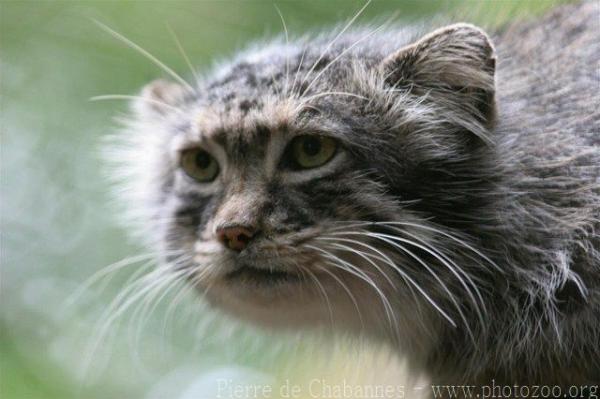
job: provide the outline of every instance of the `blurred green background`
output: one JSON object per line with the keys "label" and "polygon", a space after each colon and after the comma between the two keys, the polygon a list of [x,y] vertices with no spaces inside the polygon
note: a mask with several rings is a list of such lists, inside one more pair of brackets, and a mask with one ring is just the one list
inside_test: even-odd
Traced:
{"label": "blurred green background", "polygon": [[[216,381],[222,378],[251,383],[302,381],[315,377],[369,379],[397,381],[389,359],[376,350],[345,340],[332,348],[326,339],[302,334],[282,336],[260,332],[205,309],[193,298],[186,296],[172,317],[166,318],[170,296],[166,297],[143,323],[136,318],[135,307],[118,318],[93,353],[89,347],[101,325],[101,315],[142,262],[134,263],[108,281],[100,282],[76,297],[75,306],[65,307],[65,302],[94,272],[121,259],[144,251],[117,224],[98,154],[100,139],[116,129],[112,118],[128,106],[122,102],[89,102],[89,97],[107,94],[136,94],[145,83],[164,75],[156,66],[97,27],[91,20],[100,20],[148,50],[187,78],[191,75],[166,25],[174,29],[193,64],[200,70],[209,68],[215,60],[223,59],[254,40],[282,33],[282,24],[274,3],[279,7],[292,36],[350,19],[365,2],[352,0],[316,1],[98,1],[72,2],[20,1],[0,3],[1,253],[0,298],[0,398],[215,398]],[[518,2],[466,2],[388,1],[374,0],[359,19],[359,24],[394,15],[399,22],[420,20],[434,14],[467,13],[472,21],[490,25],[551,7],[552,1]]]}

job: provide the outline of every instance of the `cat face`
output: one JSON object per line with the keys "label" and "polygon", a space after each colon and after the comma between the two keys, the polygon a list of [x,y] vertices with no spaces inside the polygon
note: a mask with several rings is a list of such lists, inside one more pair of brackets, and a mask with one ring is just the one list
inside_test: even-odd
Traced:
{"label": "cat face", "polygon": [[307,44],[275,45],[243,56],[192,92],[179,85],[158,81],[146,87],[125,132],[125,141],[115,155],[122,163],[127,203],[149,244],[161,251],[163,260],[195,286],[213,303],[241,317],[269,325],[344,324],[359,328],[384,320],[391,326],[426,319],[430,313],[450,323],[459,323],[451,309],[463,310],[447,287],[464,283],[447,251],[470,252],[445,228],[459,211],[465,211],[464,223],[479,216],[479,198],[469,197],[487,171],[485,133],[493,111],[493,51],[485,34],[470,25],[456,25],[434,32],[411,45],[405,37],[373,37],[360,43],[361,32],[344,35],[337,43],[323,38]]}
{"label": "cat face", "polygon": [[[361,222],[389,218],[398,208],[398,200],[392,195],[386,195],[377,175],[369,171],[368,161],[343,132],[349,130],[330,116],[317,115],[302,108],[302,100],[296,102],[272,94],[262,107],[257,104],[251,114],[231,118],[231,109],[237,104],[197,105],[195,124],[182,129],[179,137],[172,138],[169,159],[173,167],[170,195],[161,209],[165,218],[174,220],[163,228],[161,240],[167,251],[182,250],[192,258],[185,267],[196,268],[200,274],[191,276],[191,280],[213,301],[242,316],[263,319],[267,322],[289,324],[288,316],[318,319],[329,317],[329,307],[345,314],[354,299],[343,290],[360,291],[372,278],[350,265],[357,262],[350,243],[358,237],[344,235],[349,225],[360,231]],[[335,270],[342,267],[349,268],[356,281]],[[388,282],[376,285],[382,290],[390,287]],[[250,101],[242,97],[235,102]]]}

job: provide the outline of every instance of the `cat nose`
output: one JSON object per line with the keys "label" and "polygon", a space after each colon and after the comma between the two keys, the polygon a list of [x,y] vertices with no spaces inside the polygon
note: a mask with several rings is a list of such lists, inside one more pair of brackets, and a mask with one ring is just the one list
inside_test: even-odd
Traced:
{"label": "cat nose", "polygon": [[237,226],[221,227],[217,229],[216,234],[219,241],[226,247],[239,252],[246,248],[246,247],[255,234],[254,229],[250,227],[246,226],[241,226]]}

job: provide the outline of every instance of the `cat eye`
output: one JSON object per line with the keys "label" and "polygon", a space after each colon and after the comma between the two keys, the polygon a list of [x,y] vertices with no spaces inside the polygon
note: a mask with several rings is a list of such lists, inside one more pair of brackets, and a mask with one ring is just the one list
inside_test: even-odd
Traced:
{"label": "cat eye", "polygon": [[322,166],[332,159],[336,152],[337,148],[337,141],[330,137],[317,135],[304,135],[293,138],[291,145],[291,153],[293,160],[300,169],[308,169]]}
{"label": "cat eye", "polygon": [[214,157],[204,150],[199,148],[184,150],[181,155],[181,160],[180,164],[185,173],[197,181],[202,182],[210,182],[214,180],[218,174],[219,170],[218,164]]}

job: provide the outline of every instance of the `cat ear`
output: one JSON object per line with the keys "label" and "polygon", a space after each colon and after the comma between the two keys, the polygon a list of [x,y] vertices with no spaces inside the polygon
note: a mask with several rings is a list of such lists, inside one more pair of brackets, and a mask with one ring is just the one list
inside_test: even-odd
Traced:
{"label": "cat ear", "polygon": [[161,79],[158,79],[148,84],[143,88],[139,97],[134,104],[134,109],[139,115],[146,116],[160,116],[176,110],[178,104],[184,99],[186,92],[186,88],[182,85]]}
{"label": "cat ear", "polygon": [[387,57],[382,63],[383,72],[387,83],[398,88],[406,87],[421,94],[429,93],[437,96],[472,113],[484,122],[488,122],[493,115],[495,86],[494,82],[495,64],[495,51],[488,36],[480,29],[472,25],[461,23],[452,25],[436,30],[410,45]]}

